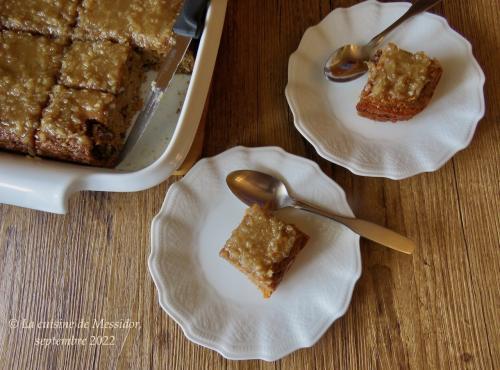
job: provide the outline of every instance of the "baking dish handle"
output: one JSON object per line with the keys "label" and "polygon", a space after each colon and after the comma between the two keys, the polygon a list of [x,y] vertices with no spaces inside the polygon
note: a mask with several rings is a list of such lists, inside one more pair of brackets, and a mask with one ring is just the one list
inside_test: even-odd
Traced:
{"label": "baking dish handle", "polygon": [[[48,170],[41,166],[37,168],[33,168],[33,164],[26,165],[26,161],[34,161],[37,159],[30,159],[5,153],[0,153],[0,155],[13,157],[2,161],[2,167],[0,173],[0,203],[35,209],[49,212],[62,214],[67,212],[69,196],[80,189],[79,182],[80,176],[76,173],[59,168],[56,170]],[[55,164],[54,167],[59,167],[59,164]]]}

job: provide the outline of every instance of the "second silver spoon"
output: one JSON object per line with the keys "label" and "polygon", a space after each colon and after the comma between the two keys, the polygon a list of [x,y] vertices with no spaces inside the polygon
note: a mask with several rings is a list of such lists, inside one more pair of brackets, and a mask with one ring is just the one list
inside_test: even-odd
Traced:
{"label": "second silver spoon", "polygon": [[441,0],[416,0],[405,14],[384,30],[373,38],[368,44],[364,45],[348,44],[341,47],[334,51],[327,60],[324,67],[324,75],[330,80],[336,82],[345,82],[353,80],[363,75],[368,69],[366,63],[370,58],[377,47],[382,43],[384,39],[391,31],[410,18],[438,4]]}

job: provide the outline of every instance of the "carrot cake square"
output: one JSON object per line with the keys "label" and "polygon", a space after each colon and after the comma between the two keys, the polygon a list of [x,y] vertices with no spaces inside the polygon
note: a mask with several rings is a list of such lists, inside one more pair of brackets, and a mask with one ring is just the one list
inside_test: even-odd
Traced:
{"label": "carrot cake square", "polygon": [[108,167],[115,165],[120,151],[123,145],[124,136],[130,121],[129,117],[124,113],[123,105],[127,104],[112,94],[93,90],[68,88],[57,84],[51,92],[50,104],[44,109],[40,126],[35,136],[36,144],[36,153],[41,156],[76,162],[84,164]]}
{"label": "carrot cake square", "polygon": [[63,57],[62,66],[59,83],[69,87],[91,89],[116,94],[123,92],[126,86],[131,86],[131,79],[140,78],[141,65],[139,59],[128,45],[119,44],[108,41],[98,41],[94,42],[80,41],[75,41],[69,48]]}
{"label": "carrot cake square", "polygon": [[83,0],[79,13],[79,21],[74,36],[81,39],[106,39],[124,43],[130,43],[135,46],[161,55],[168,51],[173,42],[173,26],[183,0],[151,0],[147,1],[139,0]]}
{"label": "carrot cake square", "polygon": [[27,153],[33,153],[33,146],[34,132],[38,126],[43,108],[48,100],[50,90],[54,84],[56,75],[59,69],[62,55],[63,46],[55,41],[42,36],[38,36],[10,31],[0,31],[0,148]]}
{"label": "carrot cake square", "polygon": [[356,107],[359,115],[378,121],[393,121],[408,120],[424,109],[429,104],[442,73],[442,69],[438,60],[430,58],[422,52],[413,53],[400,49],[394,43],[390,43],[383,49],[378,51],[373,60],[368,63],[369,72],[368,81],[361,94],[360,99]]}
{"label": "carrot cake square", "polygon": [[285,273],[308,241],[309,237],[295,226],[285,223],[274,216],[266,209],[254,204],[252,207],[248,208],[240,225],[233,231],[231,236],[218,254],[243,272],[262,292],[265,298],[270,297],[281,281]]}
{"label": "carrot cake square", "polygon": [[30,32],[39,34],[63,37],[68,36],[72,26],[76,23],[77,7],[79,0],[2,0],[0,3],[0,25],[7,29]]}

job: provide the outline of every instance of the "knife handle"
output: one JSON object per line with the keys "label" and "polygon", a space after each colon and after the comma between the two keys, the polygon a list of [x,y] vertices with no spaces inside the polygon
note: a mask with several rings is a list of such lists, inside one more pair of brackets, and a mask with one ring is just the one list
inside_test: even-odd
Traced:
{"label": "knife handle", "polygon": [[204,26],[207,9],[209,0],[184,0],[183,8],[174,25],[173,29],[176,34],[190,38],[197,39],[201,36]]}

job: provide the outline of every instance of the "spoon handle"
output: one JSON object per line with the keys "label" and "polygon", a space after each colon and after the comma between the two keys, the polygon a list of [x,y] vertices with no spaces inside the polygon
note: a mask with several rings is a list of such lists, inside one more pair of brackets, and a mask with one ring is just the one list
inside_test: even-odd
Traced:
{"label": "spoon handle", "polygon": [[337,215],[296,200],[292,207],[297,208],[316,214],[332,219],[346,226],[354,232],[361,236],[397,251],[410,254],[414,251],[415,247],[414,242],[398,233],[386,228],[371,222],[355,218],[351,218]]}
{"label": "spoon handle", "polygon": [[405,14],[404,14],[397,20],[383,31],[377,35],[369,42],[368,46],[374,48],[378,46],[384,40],[385,36],[401,24],[410,18],[418,14],[427,10],[443,0],[416,0],[408,10]]}

